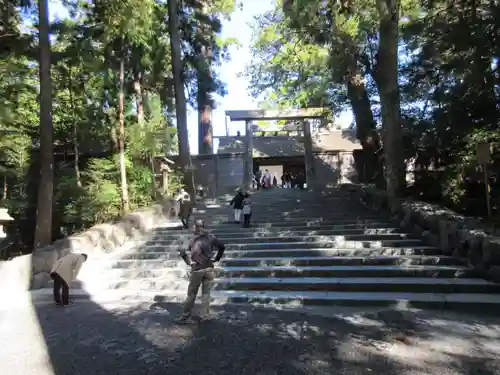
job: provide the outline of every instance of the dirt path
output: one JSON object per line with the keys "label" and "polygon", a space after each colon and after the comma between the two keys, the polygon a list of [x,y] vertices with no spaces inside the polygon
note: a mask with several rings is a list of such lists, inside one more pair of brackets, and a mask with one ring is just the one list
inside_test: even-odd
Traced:
{"label": "dirt path", "polygon": [[3,341],[0,356],[0,373],[22,375],[144,375],[211,375],[265,375],[360,374],[395,375],[407,374],[470,375],[500,374],[500,320],[489,319],[448,313],[383,311],[362,313],[352,310],[317,310],[322,316],[286,311],[228,306],[214,308],[214,321],[180,327],[172,322],[181,309],[178,304],[97,304],[93,302],[82,302],[67,309],[60,309],[48,304],[38,304],[34,308],[26,306],[0,312],[0,336]]}

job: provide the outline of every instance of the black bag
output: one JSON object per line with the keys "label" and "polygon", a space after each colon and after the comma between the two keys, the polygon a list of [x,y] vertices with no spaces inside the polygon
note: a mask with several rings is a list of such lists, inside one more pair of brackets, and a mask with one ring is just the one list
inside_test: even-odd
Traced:
{"label": "black bag", "polygon": [[195,263],[199,265],[206,265],[211,263],[213,249],[212,251],[212,240],[210,234],[204,233],[195,237],[192,241],[190,247],[191,256],[191,260]]}

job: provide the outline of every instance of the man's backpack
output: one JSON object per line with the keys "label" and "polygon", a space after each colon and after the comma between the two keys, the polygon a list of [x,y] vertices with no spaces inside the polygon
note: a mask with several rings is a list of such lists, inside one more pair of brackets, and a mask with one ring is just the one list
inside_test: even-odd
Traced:
{"label": "man's backpack", "polygon": [[201,265],[205,265],[211,261],[212,253],[212,243],[211,236],[207,233],[197,235],[192,241],[191,244],[191,260],[195,263]]}

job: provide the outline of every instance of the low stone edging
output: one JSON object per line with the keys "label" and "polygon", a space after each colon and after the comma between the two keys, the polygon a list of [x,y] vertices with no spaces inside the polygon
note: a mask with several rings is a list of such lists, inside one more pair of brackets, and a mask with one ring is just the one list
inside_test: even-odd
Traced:
{"label": "low stone edging", "polygon": [[158,224],[170,219],[176,218],[179,210],[178,203],[172,200],[166,200],[148,208],[126,214],[122,219],[114,223],[106,223],[96,225],[83,232],[58,240],[49,246],[39,249],[33,253],[16,258],[3,265],[10,275],[8,283],[13,287],[19,289],[40,289],[48,286],[50,279],[49,273],[56,260],[72,252],[79,253],[86,253],[90,255],[97,253],[109,253],[121,246],[128,240],[141,236],[149,232]]}
{"label": "low stone edging", "polygon": [[[409,199],[399,199],[392,209],[391,215],[401,228],[422,237],[426,244],[437,247],[446,255],[450,255],[460,258],[471,268],[477,271],[478,275],[492,281],[500,282],[500,231],[495,231],[476,219],[460,215],[448,209],[438,205]],[[390,210],[387,193],[368,185],[344,184],[342,188],[358,196],[362,203],[370,209],[379,212]]]}

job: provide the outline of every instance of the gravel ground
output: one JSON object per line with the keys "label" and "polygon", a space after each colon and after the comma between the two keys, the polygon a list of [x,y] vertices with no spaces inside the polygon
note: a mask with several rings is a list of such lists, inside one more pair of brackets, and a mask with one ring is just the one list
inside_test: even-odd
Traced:
{"label": "gravel ground", "polygon": [[447,313],[398,311],[388,310],[373,312],[322,310],[321,315],[311,315],[315,311],[299,312],[245,307],[227,306],[214,308],[214,320],[207,322],[182,326],[172,322],[181,310],[178,304],[159,303],[149,304],[97,304],[93,302],[81,302],[64,310],[47,304],[19,307],[0,312],[0,336],[2,340],[0,355],[0,373],[8,375],[192,375],[269,375],[358,374],[399,375],[403,374],[478,375],[500,374],[500,320]]}

